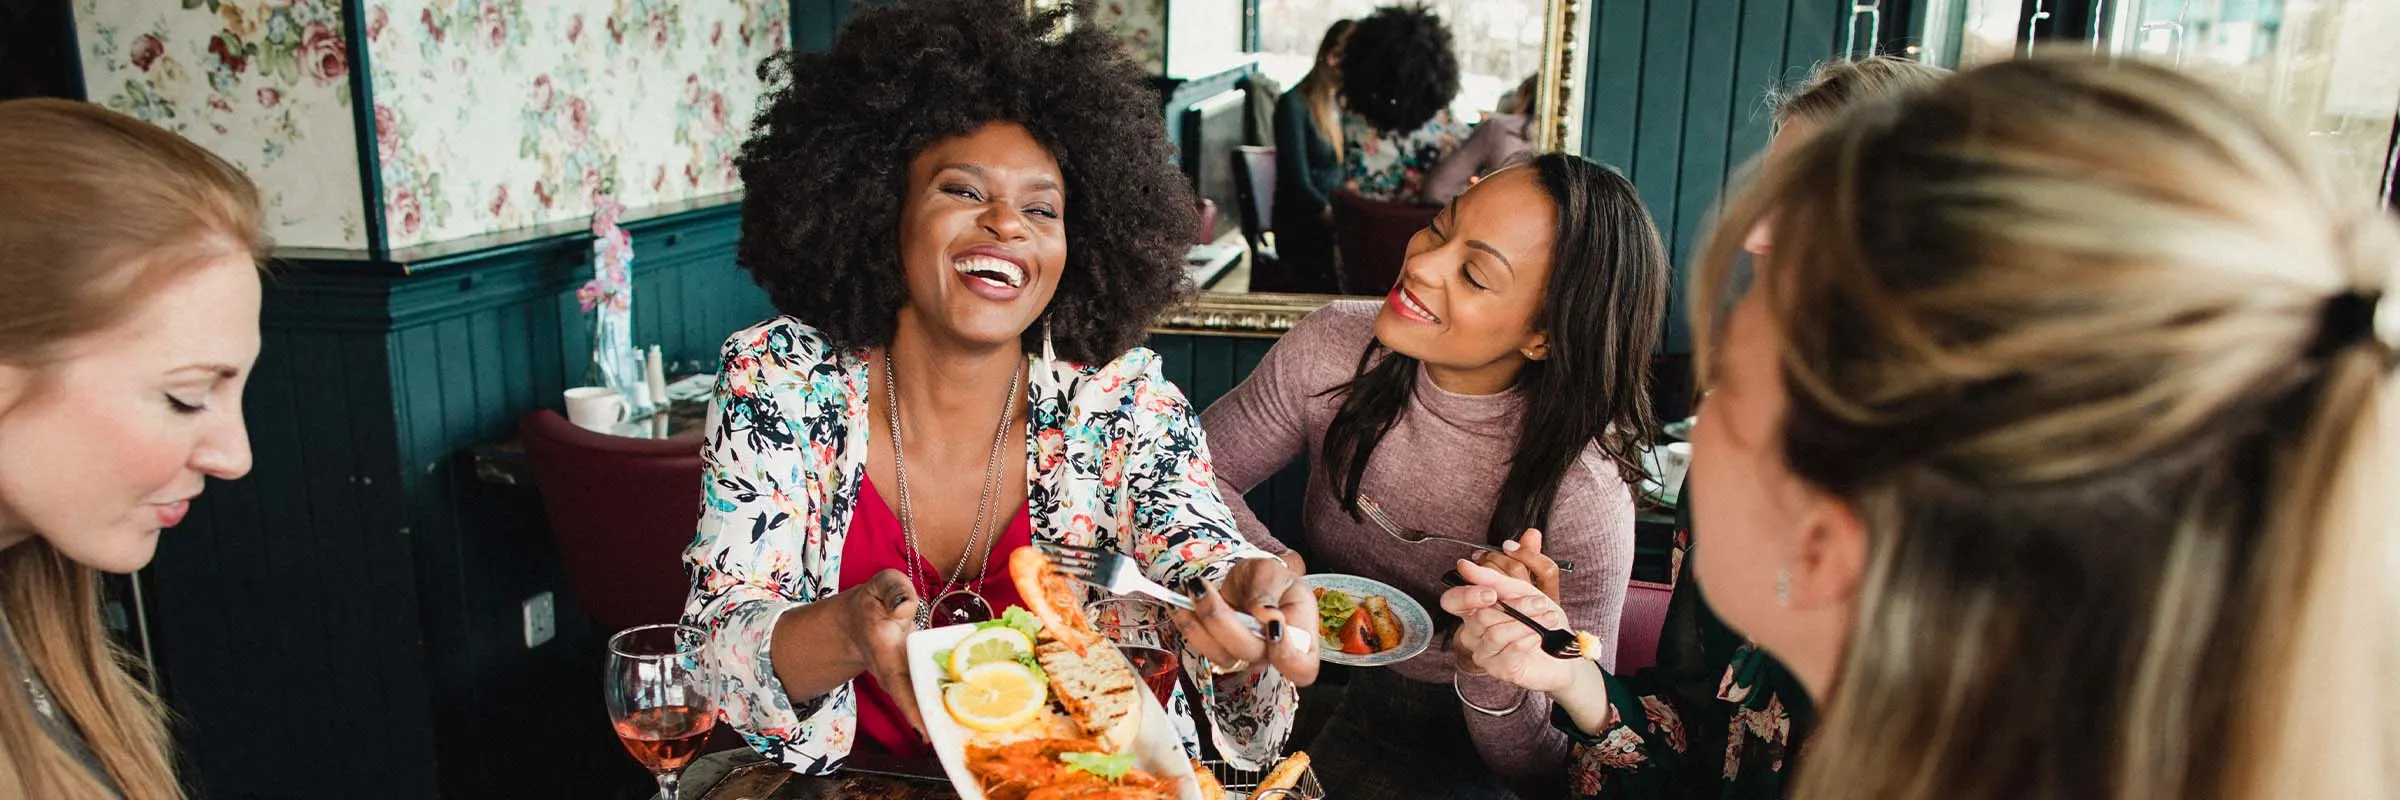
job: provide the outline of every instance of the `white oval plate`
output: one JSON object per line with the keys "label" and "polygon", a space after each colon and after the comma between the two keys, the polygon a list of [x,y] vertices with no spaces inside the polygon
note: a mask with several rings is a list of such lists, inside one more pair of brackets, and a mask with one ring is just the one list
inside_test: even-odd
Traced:
{"label": "white oval plate", "polygon": [[1429,648],[1434,632],[1433,621],[1424,607],[1408,595],[1387,584],[1360,576],[1337,574],[1311,574],[1304,577],[1304,583],[1313,589],[1320,588],[1342,592],[1353,597],[1376,595],[1384,597],[1392,609],[1396,622],[1403,627],[1403,639],[1399,646],[1369,655],[1346,654],[1320,640],[1321,661],[1348,666],[1377,667],[1395,664],[1417,656]]}
{"label": "white oval plate", "polygon": [[[985,800],[985,795],[965,763],[965,748],[971,732],[951,718],[941,697],[940,685],[946,670],[934,660],[934,653],[951,648],[977,627],[971,623],[916,632],[906,640],[914,692],[926,724],[928,736],[949,779],[962,800]],[[1202,800],[1193,777],[1193,768],[1165,711],[1146,685],[1137,687],[1144,701],[1142,726],[1133,745],[1137,768],[1168,781],[1181,780],[1181,800]]]}

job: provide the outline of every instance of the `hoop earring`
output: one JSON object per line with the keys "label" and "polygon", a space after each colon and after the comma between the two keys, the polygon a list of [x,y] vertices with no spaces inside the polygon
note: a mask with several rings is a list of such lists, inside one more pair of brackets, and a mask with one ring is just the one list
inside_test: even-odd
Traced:
{"label": "hoop earring", "polygon": [[1778,606],[1788,608],[1790,604],[1790,576],[1787,570],[1779,569],[1774,585],[1774,589]]}

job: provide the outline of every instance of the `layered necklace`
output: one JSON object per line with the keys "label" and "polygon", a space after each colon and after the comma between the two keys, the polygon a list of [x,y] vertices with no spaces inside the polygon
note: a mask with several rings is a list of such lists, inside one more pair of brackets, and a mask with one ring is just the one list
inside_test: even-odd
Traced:
{"label": "layered necklace", "polygon": [[[888,345],[883,354],[888,426],[892,440],[900,522],[905,542],[907,574],[920,597],[932,597],[931,602],[919,602],[915,623],[921,631],[938,622],[944,626],[992,620],[994,612],[988,601],[975,590],[982,572],[989,568],[989,553],[983,542],[988,518],[1000,476],[1000,458],[1012,423],[1025,368],[1021,360],[1012,378],[989,456],[971,537],[950,574],[942,577],[939,593],[924,578],[920,564],[925,560],[914,520],[904,454],[896,372]],[[971,576],[967,570],[978,549],[987,550],[979,568]],[[991,547],[996,547],[1000,534],[993,532]]]}

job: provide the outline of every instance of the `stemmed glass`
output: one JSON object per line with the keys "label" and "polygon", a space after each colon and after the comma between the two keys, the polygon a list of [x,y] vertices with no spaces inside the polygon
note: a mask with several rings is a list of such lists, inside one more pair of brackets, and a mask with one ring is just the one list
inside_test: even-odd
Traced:
{"label": "stemmed glass", "polygon": [[677,783],[681,772],[698,753],[715,723],[708,671],[701,657],[707,634],[696,628],[673,624],[631,627],[614,635],[609,642],[605,695],[614,729],[630,753],[656,776],[663,800],[677,800]]}
{"label": "stemmed glass", "polygon": [[1087,615],[1097,631],[1111,640],[1129,660],[1163,706],[1169,704],[1181,673],[1180,652],[1184,648],[1179,633],[1169,620],[1165,605],[1148,600],[1124,597],[1111,597],[1087,604]]}

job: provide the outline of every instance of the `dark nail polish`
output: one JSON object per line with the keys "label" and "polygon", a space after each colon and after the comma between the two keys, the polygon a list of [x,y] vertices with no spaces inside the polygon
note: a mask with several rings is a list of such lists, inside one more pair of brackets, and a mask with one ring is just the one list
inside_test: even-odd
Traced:
{"label": "dark nail polish", "polygon": [[1453,569],[1444,573],[1442,580],[1445,584],[1455,587],[1462,587],[1468,584],[1459,571]]}
{"label": "dark nail polish", "polygon": [[1265,638],[1271,642],[1277,642],[1281,641],[1283,632],[1283,624],[1281,620],[1270,620],[1265,627]]}
{"label": "dark nail polish", "polygon": [[1204,580],[1196,576],[1185,578],[1183,585],[1185,595],[1195,598],[1199,598],[1207,593],[1207,586]]}

